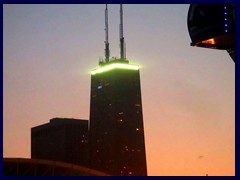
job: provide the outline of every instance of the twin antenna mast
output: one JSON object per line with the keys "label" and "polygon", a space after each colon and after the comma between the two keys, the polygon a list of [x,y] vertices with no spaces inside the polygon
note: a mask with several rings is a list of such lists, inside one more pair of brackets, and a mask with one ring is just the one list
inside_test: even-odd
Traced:
{"label": "twin antenna mast", "polygon": [[105,16],[105,59],[106,57],[105,61],[108,62],[109,62],[110,52],[109,46],[108,35],[108,10],[107,5],[106,3]]}
{"label": "twin antenna mast", "polygon": [[120,24],[119,28],[120,38],[120,56],[121,60],[124,60],[125,58],[125,48],[124,48],[125,46],[123,32],[123,11],[122,4],[120,4]]}
{"label": "twin antenna mast", "polygon": [[[119,29],[120,45],[120,58],[121,60],[125,60],[126,58],[126,52],[124,39],[123,32],[123,8],[121,3],[120,6],[120,22]],[[105,61],[108,62],[109,62],[110,56],[109,42],[108,33],[108,7],[106,3],[105,16]]]}

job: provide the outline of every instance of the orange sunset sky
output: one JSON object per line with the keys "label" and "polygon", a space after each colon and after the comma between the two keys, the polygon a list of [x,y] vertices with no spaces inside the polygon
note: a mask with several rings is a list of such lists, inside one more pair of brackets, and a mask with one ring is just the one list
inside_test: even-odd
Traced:
{"label": "orange sunset sky", "polygon": [[[187,26],[187,16],[189,5],[135,4],[124,4],[124,33],[127,51],[127,57],[131,63],[140,65],[144,128],[147,159],[148,175],[166,176],[194,175],[198,176],[213,175],[235,175],[235,65],[226,51],[191,47]],[[67,5],[22,5],[4,4],[3,9],[3,128],[3,157],[30,157],[30,128],[48,122],[50,118],[59,117],[89,119],[90,95],[90,70],[98,66],[99,56],[104,57],[104,4]],[[113,3],[109,8],[109,36],[111,56],[119,56],[119,5]]]}

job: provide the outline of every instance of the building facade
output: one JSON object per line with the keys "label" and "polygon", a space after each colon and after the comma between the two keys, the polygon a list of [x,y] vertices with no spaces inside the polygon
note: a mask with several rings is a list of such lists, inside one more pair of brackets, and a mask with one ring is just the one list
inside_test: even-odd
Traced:
{"label": "building facade", "polygon": [[139,68],[137,65],[132,65],[126,60],[117,59],[105,63],[101,63],[99,67],[91,72],[91,89],[90,112],[90,148],[91,164],[92,168],[114,175],[121,176],[147,176],[146,158],[143,120],[141,94]]}
{"label": "building facade", "polygon": [[57,161],[71,163],[80,165],[85,166],[89,166],[88,131],[88,121],[86,120],[75,119],[65,118],[54,118],[50,120],[50,122],[42,125],[31,128],[31,158],[36,159],[41,159]]}

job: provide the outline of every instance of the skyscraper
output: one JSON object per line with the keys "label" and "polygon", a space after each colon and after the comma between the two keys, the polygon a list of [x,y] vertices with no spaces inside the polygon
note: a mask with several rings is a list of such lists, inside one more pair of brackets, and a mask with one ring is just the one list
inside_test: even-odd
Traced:
{"label": "skyscraper", "polygon": [[108,20],[107,5],[105,10],[106,22],[106,29],[105,53],[106,57],[104,61],[100,61],[99,66],[91,72],[91,90],[90,113],[90,163],[93,169],[97,169],[110,174],[114,175],[147,176],[146,159],[143,120],[140,83],[139,66],[130,64],[126,58],[124,38],[123,35],[123,15],[122,4],[120,7],[120,59],[109,59],[110,51],[109,52],[108,31]]}

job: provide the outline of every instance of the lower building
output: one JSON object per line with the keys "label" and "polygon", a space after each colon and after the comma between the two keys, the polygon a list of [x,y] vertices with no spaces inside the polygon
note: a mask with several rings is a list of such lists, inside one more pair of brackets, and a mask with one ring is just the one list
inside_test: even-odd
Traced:
{"label": "lower building", "polygon": [[88,120],[75,119],[65,118],[54,118],[48,123],[31,128],[31,158],[36,159],[41,159],[57,161],[75,164],[85,166],[89,166],[88,133]]}

